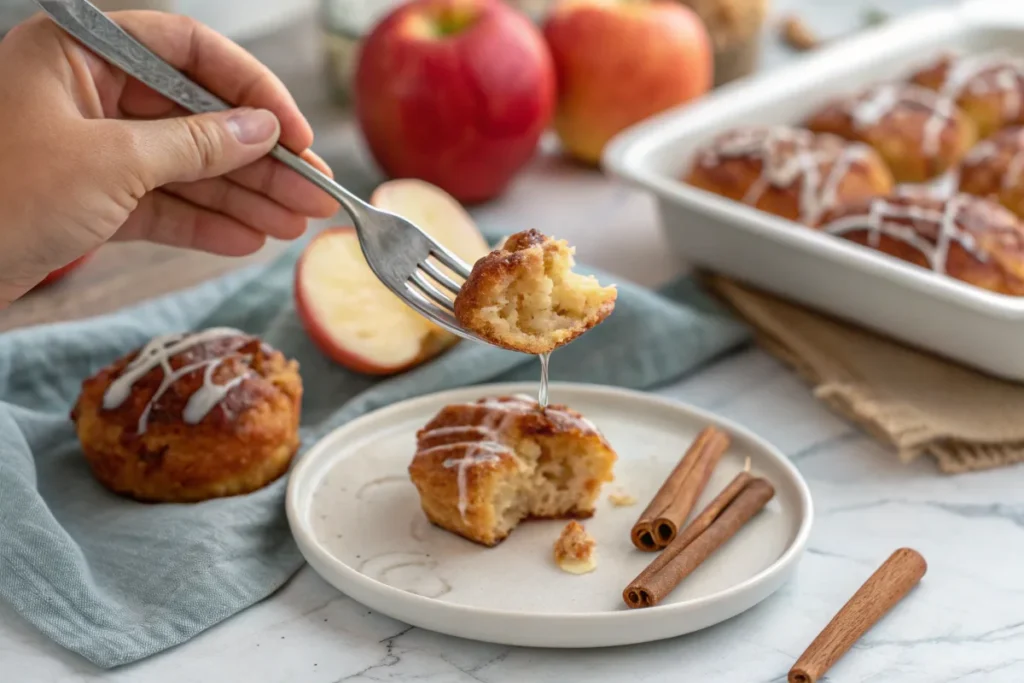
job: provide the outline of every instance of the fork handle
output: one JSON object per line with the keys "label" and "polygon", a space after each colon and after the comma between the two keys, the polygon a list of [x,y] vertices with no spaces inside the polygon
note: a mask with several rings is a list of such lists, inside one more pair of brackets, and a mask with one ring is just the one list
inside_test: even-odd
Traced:
{"label": "fork handle", "polygon": [[[63,29],[92,51],[123,71],[192,113],[206,113],[230,109],[228,104],[185,76],[130,35],[87,0],[37,0],[37,4]],[[367,206],[365,202],[297,155],[277,144],[269,154],[324,191],[339,202],[356,222]]]}

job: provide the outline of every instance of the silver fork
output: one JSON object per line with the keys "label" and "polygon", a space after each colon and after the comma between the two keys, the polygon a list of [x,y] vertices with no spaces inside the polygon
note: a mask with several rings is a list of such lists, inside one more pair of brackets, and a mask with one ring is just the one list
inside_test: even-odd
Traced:
{"label": "silver fork", "polygon": [[[336,199],[353,220],[361,248],[370,267],[383,284],[413,308],[445,329],[464,338],[484,341],[460,325],[453,313],[453,302],[461,287],[444,269],[463,279],[469,278],[470,266],[407,219],[373,207],[293,153],[278,144],[269,155],[283,163]],[[63,29],[98,55],[194,114],[227,110],[229,105],[183,75],[131,36],[86,0],[36,0],[37,4]]]}

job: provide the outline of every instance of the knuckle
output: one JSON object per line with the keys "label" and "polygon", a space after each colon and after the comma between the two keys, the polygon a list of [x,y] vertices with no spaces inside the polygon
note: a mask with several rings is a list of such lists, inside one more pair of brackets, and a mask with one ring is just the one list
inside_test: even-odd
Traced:
{"label": "knuckle", "polygon": [[219,129],[203,118],[182,118],[182,124],[185,128],[185,138],[188,142],[186,153],[190,154],[196,168],[203,170],[207,170],[215,167],[221,155],[221,142]]}

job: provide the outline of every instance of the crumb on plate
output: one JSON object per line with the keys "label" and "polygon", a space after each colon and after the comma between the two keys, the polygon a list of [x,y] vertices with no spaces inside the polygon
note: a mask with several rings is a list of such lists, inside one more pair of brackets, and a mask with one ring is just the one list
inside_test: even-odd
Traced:
{"label": "crumb on plate", "polygon": [[575,574],[583,574],[593,571],[596,567],[595,547],[596,543],[579,522],[573,520],[567,524],[554,545],[554,556],[556,564],[564,571]]}

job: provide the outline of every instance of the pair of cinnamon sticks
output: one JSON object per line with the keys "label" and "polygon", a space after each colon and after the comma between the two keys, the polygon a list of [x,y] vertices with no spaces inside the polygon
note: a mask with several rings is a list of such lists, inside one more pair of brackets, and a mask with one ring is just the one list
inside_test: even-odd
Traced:
{"label": "pair of cinnamon sticks", "polygon": [[774,497],[774,488],[766,479],[752,476],[747,469],[739,474],[687,526],[683,527],[718,463],[730,444],[728,435],[712,426],[703,430],[671,473],[631,530],[631,539],[638,549],[649,552],[663,550],[623,591],[623,600],[631,609],[657,605],[716,550],[734,535]]}

